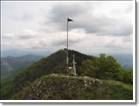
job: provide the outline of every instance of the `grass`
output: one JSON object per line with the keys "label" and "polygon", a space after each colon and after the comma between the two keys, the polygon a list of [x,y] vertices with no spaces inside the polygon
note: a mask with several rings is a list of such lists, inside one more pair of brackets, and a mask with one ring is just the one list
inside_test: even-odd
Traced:
{"label": "grass", "polygon": [[27,99],[46,100],[128,100],[132,99],[133,93],[132,85],[125,84],[121,82],[117,81],[109,80],[102,80],[88,77],[84,76],[84,77],[60,75],[56,74],[49,74],[51,75],[44,76],[30,84],[30,86],[26,87],[15,96],[11,99]]}

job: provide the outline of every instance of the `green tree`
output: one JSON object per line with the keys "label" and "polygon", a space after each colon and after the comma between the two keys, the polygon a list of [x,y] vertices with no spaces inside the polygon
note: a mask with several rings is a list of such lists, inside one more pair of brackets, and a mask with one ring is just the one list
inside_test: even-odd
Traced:
{"label": "green tree", "polygon": [[117,80],[122,81],[126,83],[133,84],[133,74],[132,70],[124,69],[122,69],[119,73]]}
{"label": "green tree", "polygon": [[84,61],[83,62],[81,66],[81,69],[80,69],[82,73],[82,75],[87,75],[87,76],[99,78],[104,79],[112,79],[116,80],[118,79],[118,75],[119,75],[122,69],[122,66],[118,63],[116,59],[115,59],[111,56],[106,56],[105,54],[101,54],[99,58],[98,56],[95,60],[95,57],[93,61],[93,59]]}
{"label": "green tree", "polygon": [[83,75],[94,77],[96,77],[96,73],[98,69],[96,62],[97,61],[87,60],[85,62],[84,60],[80,69],[81,73],[82,71],[81,75],[82,75],[85,76]]}
{"label": "green tree", "polygon": [[100,56],[98,65],[100,69],[100,73],[102,74],[99,74],[100,79],[101,78],[110,79],[116,79],[117,77],[117,76],[121,70],[122,68],[120,64],[118,63],[116,59],[111,56],[107,56],[103,55],[105,56]]}

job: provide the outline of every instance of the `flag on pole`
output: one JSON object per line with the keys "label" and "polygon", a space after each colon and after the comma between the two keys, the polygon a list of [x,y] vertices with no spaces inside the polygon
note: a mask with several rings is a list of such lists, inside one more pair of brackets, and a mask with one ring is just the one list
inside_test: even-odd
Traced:
{"label": "flag on pole", "polygon": [[74,21],[72,19],[68,18],[67,21],[69,22],[70,21]]}

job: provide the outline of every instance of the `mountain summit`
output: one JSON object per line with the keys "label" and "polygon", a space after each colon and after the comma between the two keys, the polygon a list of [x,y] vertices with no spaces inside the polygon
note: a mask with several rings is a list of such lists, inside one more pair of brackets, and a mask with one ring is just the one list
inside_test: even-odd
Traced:
{"label": "mountain summit", "polygon": [[[44,75],[50,74],[52,73],[63,74],[67,74],[66,69],[66,50],[60,50],[56,52],[45,58],[43,58],[39,61],[35,63],[28,68],[24,71],[18,75],[17,76],[15,79],[15,83],[18,83],[14,85],[19,89],[25,85],[26,81],[33,81],[38,78]],[[69,66],[72,66],[72,58],[74,53],[75,55],[75,59],[77,63],[77,74],[80,75],[81,73],[79,69],[80,69],[80,65],[81,65],[83,61],[89,59],[94,58],[94,57],[83,54],[73,50],[69,50]]]}
{"label": "mountain summit", "polygon": [[[73,50],[69,50],[69,67],[73,67],[73,55],[75,56],[76,68],[76,76],[73,75],[66,70],[66,50],[64,49],[65,50],[60,50],[54,53],[47,57],[43,58],[36,62],[26,69],[18,74],[10,84],[11,88],[9,92],[11,95],[10,94],[11,99],[40,99],[50,100],[55,99],[59,100],[70,99],[76,100],[74,99],[92,99],[90,100],[97,99],[132,99],[133,97],[133,77],[132,72],[128,71],[125,70],[117,61],[114,57],[105,55],[106,54],[101,54],[99,57],[89,56]],[[10,95],[6,92],[7,97],[4,98],[6,98]]]}

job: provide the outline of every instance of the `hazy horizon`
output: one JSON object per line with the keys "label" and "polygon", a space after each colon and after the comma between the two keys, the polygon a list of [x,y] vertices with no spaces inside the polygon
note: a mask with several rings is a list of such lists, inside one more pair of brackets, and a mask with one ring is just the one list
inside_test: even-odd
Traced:
{"label": "hazy horizon", "polygon": [[[1,57],[8,57],[9,56],[14,57],[18,57],[28,55],[34,55],[47,57],[48,55],[53,54],[53,53],[58,51],[62,49],[58,49],[53,51],[47,51],[41,52],[37,51],[33,51],[21,50],[11,49],[9,50],[1,51]],[[78,51],[78,52],[89,55],[95,56],[99,56],[100,54],[113,55],[125,55],[123,56],[128,55],[133,56],[133,54],[131,53],[104,53],[106,52],[102,53],[104,52],[100,53],[89,53]],[[72,50],[71,48],[70,50]]]}

